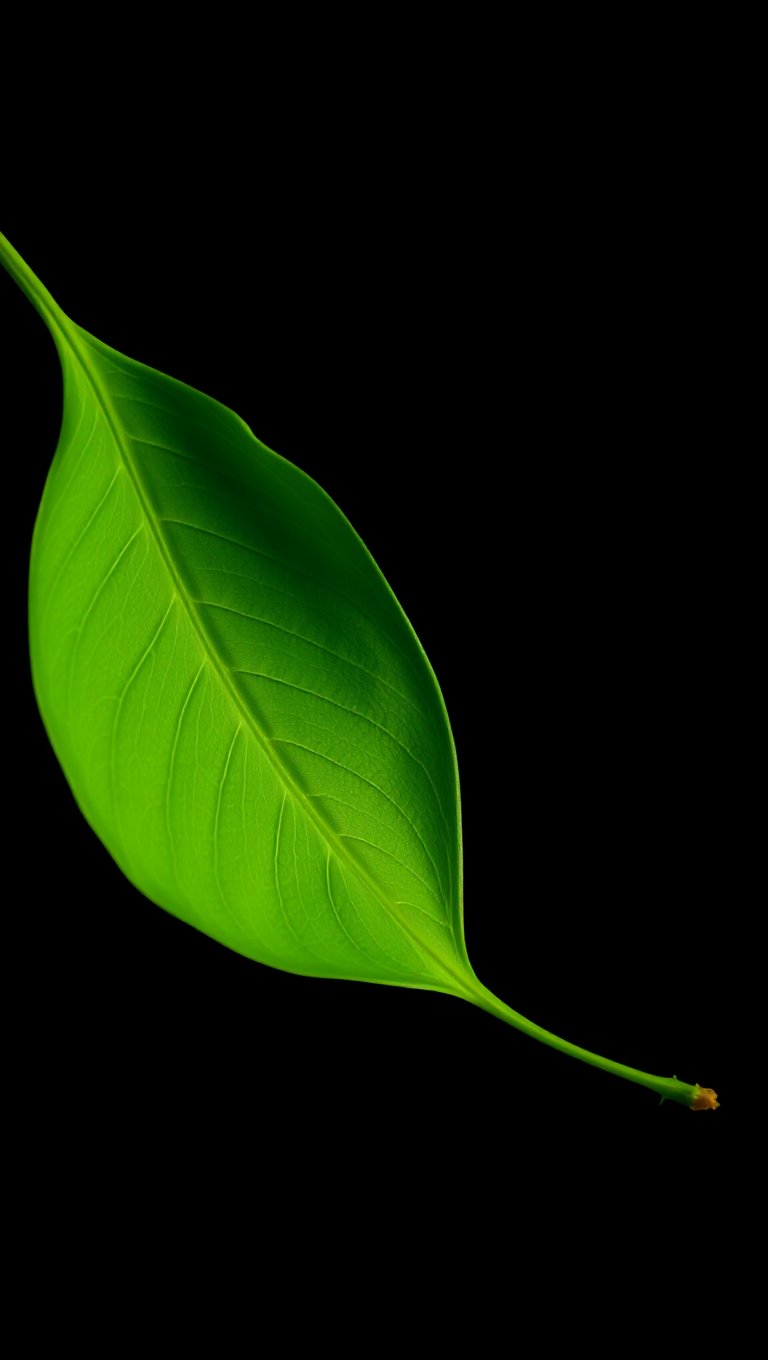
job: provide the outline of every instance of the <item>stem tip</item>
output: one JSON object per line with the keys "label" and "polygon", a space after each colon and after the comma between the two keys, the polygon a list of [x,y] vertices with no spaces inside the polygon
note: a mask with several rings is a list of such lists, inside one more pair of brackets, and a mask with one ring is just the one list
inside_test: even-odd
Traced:
{"label": "stem tip", "polygon": [[689,1109],[698,1110],[715,1109],[719,1107],[719,1103],[716,1098],[716,1092],[710,1088],[701,1088],[697,1083],[694,1088],[694,1095]]}

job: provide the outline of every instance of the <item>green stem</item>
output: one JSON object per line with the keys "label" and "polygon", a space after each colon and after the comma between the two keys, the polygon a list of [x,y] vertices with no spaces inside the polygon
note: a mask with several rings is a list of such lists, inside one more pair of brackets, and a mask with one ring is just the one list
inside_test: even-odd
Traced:
{"label": "green stem", "polygon": [[562,1039],[533,1023],[503,1003],[477,980],[473,980],[473,987],[467,989],[467,996],[472,1002],[516,1029],[535,1038],[551,1047],[600,1069],[645,1087],[656,1092],[666,1099],[678,1102],[691,1108],[700,1089],[697,1084],[688,1084],[673,1078],[658,1077],[602,1057]]}
{"label": "green stem", "polygon": [[68,344],[62,328],[62,322],[66,322],[66,318],[51,295],[4,235],[0,232],[0,262],[22,291],[49,328],[60,354]]}

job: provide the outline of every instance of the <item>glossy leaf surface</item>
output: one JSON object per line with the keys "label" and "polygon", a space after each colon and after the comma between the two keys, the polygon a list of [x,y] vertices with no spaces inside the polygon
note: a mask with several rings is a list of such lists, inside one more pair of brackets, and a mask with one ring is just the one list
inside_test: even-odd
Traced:
{"label": "glossy leaf surface", "polygon": [[85,815],[126,874],[153,901],[255,960],[301,973],[443,988],[464,961],[461,914],[458,779],[450,728],[435,677],[406,618],[371,557],[339,509],[312,479],[260,443],[238,417],[209,398],[114,351],[65,320],[63,430],[37,521],[30,572],[30,634],[35,690],[52,742]]}
{"label": "glossy leaf surface", "polygon": [[407,618],[372,558],[342,512],[312,479],[259,442],[240,418],[208,396],[118,353],[70,321],[2,236],[0,258],[48,324],[65,374],[62,431],[37,518],[30,567],[30,646],[36,698],[52,743],[82,812],[129,879],[150,899],[232,949],[264,964],[308,976],[355,979],[452,992],[559,1050],[688,1104],[695,1089],[673,1079],[651,1077],[563,1041],[498,1001],[475,977],[464,947],[458,770],[450,727],[436,678]]}

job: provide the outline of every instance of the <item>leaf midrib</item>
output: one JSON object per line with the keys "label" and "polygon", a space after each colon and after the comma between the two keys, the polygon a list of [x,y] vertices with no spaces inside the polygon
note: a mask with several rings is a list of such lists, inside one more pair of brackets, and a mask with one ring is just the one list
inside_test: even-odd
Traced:
{"label": "leaf midrib", "polygon": [[[272,744],[244,702],[227,669],[219,659],[162,532],[123,433],[118,415],[99,380],[96,365],[83,350],[79,330],[57,306],[56,322],[78,362],[102,411],[130,480],[146,522],[170,576],[175,595],[179,599],[200,639],[206,659],[235,705],[237,711],[276,772],[282,784],[337,858],[345,863],[402,930],[418,944],[458,986],[463,996],[467,995],[467,979],[462,970],[430,941],[399,911],[397,903],[386,894],[367,870],[339,839],[311,804],[301,788],[281,761]],[[448,928],[455,945],[452,914],[448,905]]]}

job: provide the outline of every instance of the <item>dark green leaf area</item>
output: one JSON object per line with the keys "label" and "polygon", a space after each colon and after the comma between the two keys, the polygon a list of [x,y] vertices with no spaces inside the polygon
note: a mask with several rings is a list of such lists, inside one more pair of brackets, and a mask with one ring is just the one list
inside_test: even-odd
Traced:
{"label": "dark green leaf area", "polygon": [[460,900],[458,782],[452,737],[437,682],[408,620],[366,548],[335,503],[311,478],[261,444],[236,414],[189,387],[124,357],[66,321],[69,348],[63,353],[65,408],[61,438],[38,517],[31,570],[31,645],[36,691],[46,725],[80,806],[127,876],[153,900],[237,951],[293,972],[455,990],[466,970]]}

